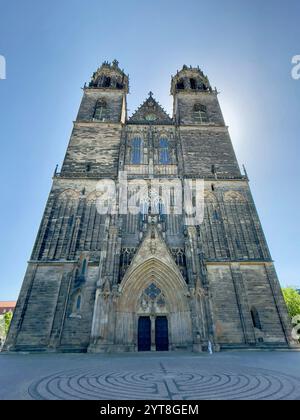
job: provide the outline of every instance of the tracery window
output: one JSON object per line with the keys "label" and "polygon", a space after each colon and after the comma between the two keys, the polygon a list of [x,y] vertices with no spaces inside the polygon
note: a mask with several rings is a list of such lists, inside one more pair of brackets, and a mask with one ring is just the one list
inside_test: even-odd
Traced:
{"label": "tracery window", "polygon": [[196,88],[196,80],[192,78],[190,80],[190,86],[192,90],[195,90]]}
{"label": "tracery window", "polygon": [[142,221],[147,221],[148,219],[149,208],[149,204],[148,201],[144,200],[145,201],[142,201],[140,208],[141,208],[140,212],[141,212]]}
{"label": "tracery window", "polygon": [[95,120],[101,121],[105,121],[107,118],[108,113],[107,112],[107,105],[105,101],[104,100],[101,100],[97,101],[93,118]]}
{"label": "tracery window", "polygon": [[111,83],[111,77],[105,76],[107,77],[104,77],[103,83],[103,87],[110,87]]}
{"label": "tracery window", "polygon": [[159,143],[159,163],[162,164],[170,164],[170,158],[169,147],[169,143],[167,138],[160,138]]}
{"label": "tracery window", "polygon": [[142,146],[142,142],[141,138],[137,137],[132,140],[131,163],[134,164],[141,164],[141,160],[142,152],[141,150]]}
{"label": "tracery window", "polygon": [[179,90],[183,90],[184,88],[184,83],[183,79],[180,79],[177,83],[176,87],[178,91]]}
{"label": "tracery window", "polygon": [[194,115],[194,120],[199,123],[201,124],[203,123],[207,123],[209,122],[207,112],[207,108],[205,105],[199,104],[195,104],[194,107],[193,111]]}

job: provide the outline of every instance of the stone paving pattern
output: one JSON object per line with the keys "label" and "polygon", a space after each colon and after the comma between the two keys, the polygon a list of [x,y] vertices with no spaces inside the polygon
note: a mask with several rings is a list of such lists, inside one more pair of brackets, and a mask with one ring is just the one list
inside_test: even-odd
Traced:
{"label": "stone paving pattern", "polygon": [[226,352],[212,355],[189,353],[179,353],[107,354],[98,355],[92,354],[0,354],[0,400],[28,399],[41,400],[128,400],[132,399],[185,400],[300,400],[300,352]]}

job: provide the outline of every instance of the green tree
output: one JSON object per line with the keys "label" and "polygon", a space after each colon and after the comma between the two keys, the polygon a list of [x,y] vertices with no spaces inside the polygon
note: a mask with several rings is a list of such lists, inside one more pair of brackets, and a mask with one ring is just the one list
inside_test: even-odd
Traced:
{"label": "green tree", "polygon": [[11,311],[4,313],[5,327],[5,332],[6,336],[9,330],[10,325],[12,318],[13,315]]}
{"label": "green tree", "polygon": [[291,287],[287,287],[282,289],[283,294],[285,301],[287,305],[289,316],[292,318],[298,315],[300,315],[300,295],[297,290]]}

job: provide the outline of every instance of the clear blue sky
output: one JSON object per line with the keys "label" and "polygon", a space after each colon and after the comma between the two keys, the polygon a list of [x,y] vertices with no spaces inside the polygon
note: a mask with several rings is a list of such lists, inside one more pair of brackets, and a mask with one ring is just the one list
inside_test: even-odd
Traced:
{"label": "clear blue sky", "polygon": [[131,92],[128,99],[130,112],[134,111],[151,89],[164,107],[171,113],[170,78],[183,64],[200,66],[221,93],[219,98],[239,161],[245,164],[250,177],[252,190],[280,280],[283,285],[300,285],[299,263],[300,259],[299,174],[300,132],[299,110],[300,102],[300,80],[296,81],[291,78],[291,58],[300,52],[300,1],[296,1],[188,0],[115,1],[89,0],[25,0],[0,1],[0,54],[7,58],[7,80],[0,80],[1,173],[2,177],[0,216],[1,248],[0,300],[16,299],[18,294],[51,185],[51,178],[55,165],[62,162],[82,93],[81,88],[102,61],[117,58],[121,65],[130,76]]}

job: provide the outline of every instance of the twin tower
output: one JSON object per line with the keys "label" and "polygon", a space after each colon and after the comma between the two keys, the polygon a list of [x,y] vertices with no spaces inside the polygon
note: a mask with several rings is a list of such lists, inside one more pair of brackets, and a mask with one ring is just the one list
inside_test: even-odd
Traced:
{"label": "twin tower", "polygon": [[[285,348],[292,344],[289,320],[276,274],[249,187],[247,176],[241,174],[219,104],[216,90],[212,89],[208,79],[200,69],[185,66],[172,78],[173,116],[168,115],[151,94],[132,116],[127,115],[126,97],[129,91],[129,77],[120,69],[117,61],[104,63],[93,75],[90,83],[84,87],[83,97],[61,170],[54,174],[53,183],[23,284],[6,344],[6,349],[12,351],[66,351],[75,352],[154,351],[182,350],[205,351],[212,346],[215,351],[236,348]],[[204,216],[195,223],[189,223],[185,209],[178,212],[176,196],[187,200],[186,188],[187,180],[192,186],[200,182]],[[113,207],[103,187],[110,179],[116,199],[121,197],[120,174],[126,174],[126,178],[133,186],[126,196],[128,200],[115,200]],[[191,209],[196,205],[197,193],[191,188]],[[107,202],[107,213],[98,210],[100,200]],[[130,200],[138,211],[120,211],[120,207],[128,209]],[[167,196],[163,192],[165,184],[170,185]]]}

